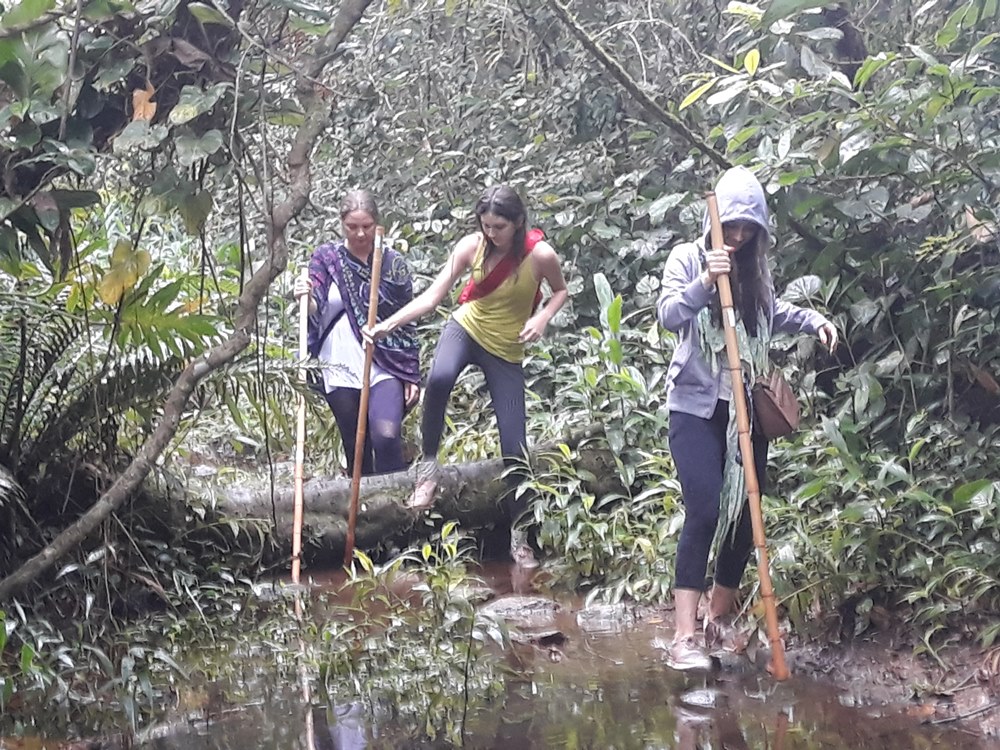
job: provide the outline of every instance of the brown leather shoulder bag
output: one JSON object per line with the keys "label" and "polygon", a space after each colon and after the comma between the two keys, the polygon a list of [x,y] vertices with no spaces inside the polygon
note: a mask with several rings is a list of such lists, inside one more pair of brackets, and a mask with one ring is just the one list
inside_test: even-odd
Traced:
{"label": "brown leather shoulder bag", "polygon": [[792,434],[798,427],[800,421],[799,406],[796,396],[779,368],[774,368],[768,375],[759,377],[751,388],[755,425],[759,432],[769,441]]}

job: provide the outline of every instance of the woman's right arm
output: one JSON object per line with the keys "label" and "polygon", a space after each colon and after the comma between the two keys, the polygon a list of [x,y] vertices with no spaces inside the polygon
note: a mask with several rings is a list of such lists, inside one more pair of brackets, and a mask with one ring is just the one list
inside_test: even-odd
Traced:
{"label": "woman's right arm", "polygon": [[[668,256],[661,283],[661,293],[657,302],[658,320],[664,328],[677,332],[711,301],[715,278],[709,271],[701,269],[697,246],[692,244],[676,246]],[[728,257],[724,257],[723,262],[728,261]]]}
{"label": "woman's right arm", "polygon": [[435,309],[442,301],[459,277],[470,268],[474,261],[480,238],[480,234],[472,234],[463,238],[457,243],[448,260],[428,288],[410,302],[384,321],[378,323],[370,330],[366,325],[361,331],[366,338],[377,340]]}

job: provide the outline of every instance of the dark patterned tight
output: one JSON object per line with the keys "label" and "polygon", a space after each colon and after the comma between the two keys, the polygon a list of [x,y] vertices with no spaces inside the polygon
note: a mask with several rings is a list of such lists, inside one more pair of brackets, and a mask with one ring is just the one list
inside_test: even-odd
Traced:
{"label": "dark patterned tight", "polygon": [[[401,425],[404,412],[404,394],[403,383],[395,378],[379,381],[371,388],[368,405],[368,418],[362,464],[362,475],[390,473],[405,470],[401,432]],[[338,387],[325,394],[338,426],[346,455],[349,475],[353,473],[355,445],[361,389]]]}
{"label": "dark patterned tight", "polygon": [[[719,400],[714,413],[709,420],[678,411],[670,411],[669,447],[680,481],[685,509],[685,520],[678,543],[675,588],[704,590],[709,555],[719,518],[729,412],[729,402]],[[745,505],[734,534],[727,534],[718,551],[714,583],[729,588],[738,588],[753,545],[749,508]],[[765,475],[768,444],[763,438],[753,437],[754,460],[761,492],[765,490]]]}
{"label": "dark patterned tight", "polygon": [[[526,443],[525,380],[521,364],[509,362],[488,352],[471,337],[454,319],[447,321],[436,348],[425,390],[422,420],[423,454],[425,460],[436,460],[444,425],[449,397],[460,374],[470,364],[478,366],[484,374],[497,420],[502,454],[506,466],[514,465],[522,461]],[[526,509],[529,501],[528,493],[523,493],[519,499],[516,492],[508,491],[503,501],[503,507],[508,520],[513,524]],[[515,473],[508,473],[509,483],[512,490],[521,479]]]}

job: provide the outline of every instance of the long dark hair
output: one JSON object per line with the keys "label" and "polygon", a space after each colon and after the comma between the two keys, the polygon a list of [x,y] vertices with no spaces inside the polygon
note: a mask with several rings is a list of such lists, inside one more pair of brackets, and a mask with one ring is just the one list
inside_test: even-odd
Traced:
{"label": "long dark hair", "polygon": [[475,212],[479,228],[486,240],[486,250],[484,258],[497,250],[496,246],[486,235],[482,225],[482,216],[487,213],[491,213],[514,223],[516,227],[510,251],[519,257],[523,255],[525,243],[527,221],[525,205],[519,195],[512,189],[505,185],[496,185],[486,189],[477,202],[475,208]]}
{"label": "long dark hair", "polygon": [[[749,335],[756,337],[758,333],[758,320],[760,311],[767,313],[770,303],[770,292],[767,281],[762,272],[763,257],[768,239],[768,233],[758,226],[754,237],[731,256],[734,270],[730,277],[734,308],[743,322]],[[711,302],[712,321],[717,327],[722,327],[721,303],[718,295],[714,295]]]}

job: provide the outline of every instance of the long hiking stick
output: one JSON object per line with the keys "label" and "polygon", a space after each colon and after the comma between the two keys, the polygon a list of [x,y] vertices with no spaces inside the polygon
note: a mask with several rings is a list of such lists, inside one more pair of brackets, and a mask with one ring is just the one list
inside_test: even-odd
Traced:
{"label": "long hiking stick", "polygon": [[[304,392],[298,397],[296,420],[296,438],[294,480],[294,501],[292,551],[292,582],[297,585],[300,579],[303,514],[304,510],[304,495],[303,491],[306,400]],[[303,366],[308,356],[307,331],[310,294],[304,294],[299,300],[299,359]],[[299,372],[300,381],[305,384],[307,377],[306,368],[300,365]],[[302,275],[307,278],[308,271],[303,269]]]}
{"label": "long hiking stick", "polygon": [[[370,377],[374,353],[374,344],[368,342],[365,346],[365,354],[362,385],[356,434],[347,532],[344,555],[344,565],[349,566],[353,558],[356,522],[359,502],[360,484],[367,426],[368,405],[370,394]],[[380,285],[384,231],[383,227],[377,226],[373,254],[367,323],[369,328],[373,328],[377,321],[378,290]]]}
{"label": "long hiking stick", "polygon": [[[789,677],[789,671],[786,664],[783,643],[779,634],[776,602],[769,571],[769,559],[766,544],[761,505],[761,497],[754,459],[749,417],[741,370],[741,364],[735,327],[735,315],[729,274],[722,274],[717,279],[722,315],[727,356],[736,410],[739,443],[747,489],[752,523],[754,545],[757,551],[758,571],[760,586],[765,608],[765,615],[768,638],[771,644],[771,658],[770,671],[776,680],[783,681]],[[708,192],[706,198],[710,221],[712,246],[716,249],[724,247],[724,235],[715,192]]]}

